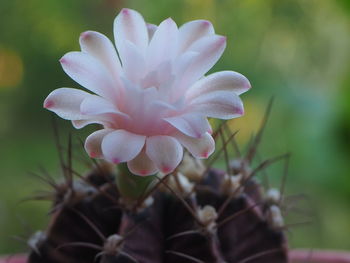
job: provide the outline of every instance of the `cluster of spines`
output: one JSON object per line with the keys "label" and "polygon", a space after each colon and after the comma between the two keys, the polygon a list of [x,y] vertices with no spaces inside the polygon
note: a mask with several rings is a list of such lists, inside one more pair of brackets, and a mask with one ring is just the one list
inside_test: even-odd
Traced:
{"label": "cluster of spines", "polygon": [[[281,190],[268,190],[264,194],[261,186],[254,179],[255,175],[277,160],[285,159],[287,164],[289,155],[284,155],[262,162],[253,170],[251,166],[267,120],[267,113],[261,128],[245,156],[240,153],[233,135],[229,133],[226,124],[221,125],[213,135],[222,141],[222,145],[207,167],[189,156],[185,158],[183,164],[172,174],[157,178],[158,182],[136,200],[130,200],[120,195],[112,171],[108,165],[95,162],[93,171],[85,177],[80,175],[72,169],[72,148],[70,139],[68,149],[68,161],[64,162],[62,153],[60,158],[66,180],[59,185],[49,178],[45,179],[54,190],[48,198],[54,200],[50,224],[47,231],[38,233],[28,242],[32,250],[28,263],[93,262],[109,263],[120,262],[136,262],[145,263],[170,262],[230,263],[259,262],[280,263],[287,262],[287,247],[284,232],[285,226],[281,211],[284,182]],[[211,168],[211,164],[223,155],[226,162],[226,172]],[[227,147],[231,143],[238,156],[234,161],[230,160]],[[74,175],[79,178],[73,181]]]}

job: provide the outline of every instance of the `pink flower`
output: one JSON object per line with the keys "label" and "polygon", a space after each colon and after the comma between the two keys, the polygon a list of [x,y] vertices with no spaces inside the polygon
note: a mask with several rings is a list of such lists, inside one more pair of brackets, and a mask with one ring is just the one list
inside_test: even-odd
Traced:
{"label": "pink flower", "polygon": [[80,37],[81,52],[69,52],[60,61],[65,72],[74,80],[93,93],[71,88],[62,88],[54,90],[45,100],[44,107],[54,112],[59,116],[72,122],[75,128],[81,128],[92,123],[100,124],[104,127],[88,136],[85,143],[85,149],[92,158],[102,158],[115,163],[126,162],[131,172],[138,175],[149,175],[157,172],[170,173],[176,168],[182,159],[184,147],[198,158],[206,158],[214,151],[215,145],[207,117],[229,119],[241,116],[243,112],[243,105],[239,95],[250,88],[250,82],[242,75],[232,71],[222,71],[203,77],[222,55],[226,45],[226,38],[215,34],[211,23],[203,20],[191,21],[178,28],[175,22],[169,17],[158,26],[147,24],[138,12],[124,8],[116,18],[114,24],[114,31],[117,53],[111,41],[105,36],[97,32],[89,31],[82,33]]}

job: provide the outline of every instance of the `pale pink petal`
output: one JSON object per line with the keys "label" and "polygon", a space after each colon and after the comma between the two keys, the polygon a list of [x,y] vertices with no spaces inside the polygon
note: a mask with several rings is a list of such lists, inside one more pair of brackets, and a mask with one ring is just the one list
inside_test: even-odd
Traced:
{"label": "pale pink petal", "polygon": [[151,161],[145,152],[145,150],[142,150],[136,157],[127,163],[127,165],[130,171],[134,174],[144,176],[155,174],[158,170],[152,160]]}
{"label": "pale pink petal", "polygon": [[98,32],[91,31],[87,31],[82,33],[80,37],[80,44],[82,51],[88,53],[93,56],[106,66],[106,67],[112,74],[117,80],[120,74],[121,68],[120,62],[116,51],[114,46],[110,40],[104,35]]}
{"label": "pale pink petal", "polygon": [[102,154],[101,144],[104,137],[108,134],[114,130],[112,129],[101,129],[91,134],[86,138],[84,147],[85,147],[86,152],[88,153],[91,158],[103,158],[103,152]]}
{"label": "pale pink petal", "polygon": [[175,60],[173,66],[174,64],[174,73],[175,77],[173,85],[171,90],[169,93],[171,100],[172,101],[176,101],[180,98],[183,98],[185,92],[189,86],[189,81],[191,81],[192,77],[188,72],[190,71],[189,69],[199,55],[198,52],[195,52],[189,51],[182,54],[178,57]]}
{"label": "pale pink petal", "polygon": [[183,155],[183,149],[180,143],[174,138],[170,136],[153,136],[147,138],[146,143],[146,153],[150,159],[154,162],[157,168],[165,174],[171,173],[179,164],[182,159]]}
{"label": "pale pink petal", "polygon": [[148,72],[145,77],[141,79],[141,84],[140,82],[141,87],[145,88],[154,87],[155,83],[157,83],[157,71],[153,70],[153,71]]}
{"label": "pale pink petal", "polygon": [[193,111],[204,115],[210,117],[218,118],[223,119],[229,119],[238,117],[243,115],[244,113],[243,103],[242,102],[238,95],[233,92],[227,91],[217,91],[211,92],[197,97],[197,98],[193,99],[189,107]]}
{"label": "pale pink petal", "polygon": [[80,110],[83,115],[88,115],[92,116],[93,115],[97,115],[109,113],[115,114],[121,117],[127,119],[131,119],[128,115],[124,113],[119,111],[115,105],[109,101],[99,96],[95,95],[91,95],[91,96],[83,100],[82,104],[81,102]]}
{"label": "pale pink petal", "polygon": [[142,77],[143,78],[144,77],[146,68],[145,60],[143,55],[140,51],[133,43],[129,41],[125,41],[124,46],[124,51],[121,55],[121,58],[123,62],[123,70],[128,80],[136,84],[139,84]]}
{"label": "pale pink petal", "polygon": [[245,92],[250,89],[251,85],[247,78],[241,74],[233,71],[222,71],[220,72],[214,73],[197,81],[186,93],[186,98],[189,100],[198,96],[208,93],[216,91],[232,91],[239,95]]}
{"label": "pale pink petal", "polygon": [[87,119],[76,120],[72,120],[72,124],[74,128],[79,129],[80,129],[90,124],[99,124],[104,126],[107,127],[115,126],[107,120],[101,116],[93,116],[93,118],[84,115],[84,117]]}
{"label": "pale pink petal", "polygon": [[60,61],[62,66],[64,70],[71,78],[84,87],[88,89],[101,96],[108,98],[117,98],[117,90],[116,84],[113,79],[111,75],[107,70],[105,66],[100,63],[97,59],[90,55],[86,53],[82,52],[71,52],[63,56]]}
{"label": "pale pink petal", "polygon": [[149,100],[153,97],[155,92],[156,94],[156,89],[154,88],[142,89],[138,86],[132,83],[127,79],[122,79],[124,82],[125,87],[127,87],[125,97],[125,103],[120,108],[123,112],[127,112],[130,116],[134,116],[139,117],[146,111],[145,105],[147,105]]}
{"label": "pale pink petal", "polygon": [[201,38],[205,36],[212,35],[214,34],[214,29],[212,25],[209,21],[205,20],[194,20],[196,21],[191,21],[187,23],[186,23],[179,28],[179,48],[178,52],[181,53],[185,51],[196,41]]}
{"label": "pale pink petal", "polygon": [[156,112],[163,111],[163,112],[170,111],[175,111],[176,109],[173,105],[163,101],[159,100],[155,100],[148,106]]}
{"label": "pale pink petal", "polygon": [[174,136],[194,157],[199,158],[207,158],[214,152],[215,148],[215,142],[211,135],[208,133],[203,134],[200,138],[195,138],[187,136],[184,134],[180,133],[176,133]]}
{"label": "pale pink petal", "polygon": [[142,149],[145,143],[145,136],[138,135],[124,130],[117,130],[112,132],[105,136],[102,142],[102,151],[104,156],[107,160],[116,164],[129,161],[136,157]]}
{"label": "pale pink petal", "polygon": [[59,116],[64,119],[70,120],[74,120],[85,119],[85,116],[82,115],[80,111],[80,106],[83,100],[92,96],[93,95],[81,90],[69,88],[60,88],[51,92],[45,100],[44,103],[44,108],[45,108],[54,112]]}
{"label": "pale pink petal", "polygon": [[[124,8],[121,11],[116,18],[114,22],[114,33],[115,41],[119,54],[123,58],[123,53],[125,49],[125,42],[128,41],[134,44],[141,52],[143,54],[145,53],[149,42],[148,34],[148,30],[145,22],[142,16],[137,12],[133,10]],[[123,59],[121,63],[124,63]]]}
{"label": "pale pink petal", "polygon": [[181,97],[192,84],[199,79],[215,64],[222,54],[225,48],[226,44],[226,38],[218,35],[212,35],[214,36],[204,37],[197,41],[190,47],[188,52],[194,52],[194,54],[197,54],[190,62],[185,72],[182,73],[182,78],[178,79],[176,84],[173,96],[177,99]]}
{"label": "pale pink petal", "polygon": [[199,55],[191,65],[189,69],[187,70],[186,75],[188,78],[188,84],[192,84],[193,82],[197,80],[210,70],[215,64],[221,56],[226,46],[226,37],[215,35],[211,36],[205,37],[194,43],[190,46],[189,51],[199,52]]}
{"label": "pale pink petal", "polygon": [[152,118],[147,121],[144,122],[145,129],[149,130],[148,129],[158,133],[160,133],[156,131],[162,130],[162,132],[167,133],[166,131],[169,129],[173,129],[171,125],[167,122],[162,119],[162,117],[167,116],[168,113],[176,111],[176,108],[172,105],[165,102],[164,101],[154,100],[144,111],[147,116],[157,116],[156,118]]}
{"label": "pale pink petal", "polygon": [[148,23],[147,25],[149,40],[151,40],[153,38],[154,34],[158,27],[157,25],[151,24]]}
{"label": "pale pink petal", "polygon": [[182,115],[163,119],[166,121],[183,133],[191,137],[195,137],[197,138],[201,137],[204,133],[209,132],[211,132],[211,128],[209,123],[206,117],[198,114],[192,114],[190,113]]}
{"label": "pale pink petal", "polygon": [[94,115],[83,115],[81,116],[85,118],[84,119],[76,120],[72,120],[72,124],[76,129],[80,129],[90,124],[99,124],[106,128],[120,129],[120,125],[119,124],[124,122],[124,121],[129,119],[121,115],[113,113],[102,113],[104,114]]}
{"label": "pale pink petal", "polygon": [[14,254],[10,256],[2,256],[0,259],[0,263],[27,263],[28,261],[29,256],[24,254]]}
{"label": "pale pink petal", "polygon": [[[160,65],[157,71],[157,79],[159,83],[160,84],[156,87],[161,87],[162,85],[170,82],[174,76],[172,73],[173,72],[172,67],[173,69],[171,61],[167,60],[164,60]],[[168,88],[169,90],[169,86],[164,88]]]}
{"label": "pale pink petal", "polygon": [[166,60],[168,61],[164,61],[159,65],[155,75],[151,76],[154,79],[149,78],[149,84],[154,84],[149,86],[147,87],[157,87],[158,93],[158,97],[167,102],[170,102],[171,91],[176,77],[173,73],[173,66],[171,62],[172,61]]}
{"label": "pale pink petal", "polygon": [[174,73],[178,76],[176,77],[181,77],[184,73],[195,60],[195,58],[199,56],[199,53],[197,52],[189,51],[182,54],[178,57],[176,59],[174,63]]}
{"label": "pale pink petal", "polygon": [[178,37],[178,29],[176,24],[170,17],[160,24],[155,32],[153,37],[150,42],[147,53],[147,66],[150,70],[154,69],[162,63],[162,62],[173,59],[176,54],[177,45]]}

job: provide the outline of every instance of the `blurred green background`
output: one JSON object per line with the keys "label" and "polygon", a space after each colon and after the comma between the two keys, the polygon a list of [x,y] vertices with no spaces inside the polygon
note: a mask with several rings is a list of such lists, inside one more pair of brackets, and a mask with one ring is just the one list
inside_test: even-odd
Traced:
{"label": "blurred green background", "polygon": [[[167,17],[171,17],[180,25],[188,20],[207,19],[213,22],[217,33],[228,36],[228,46],[222,58],[212,71],[228,69],[243,73],[250,79],[253,89],[243,96],[246,107],[246,116],[231,123],[234,129],[239,129],[238,140],[244,146],[258,127],[268,100],[274,95],[275,102],[259,155],[265,159],[281,153],[292,152],[289,176],[287,182],[286,195],[304,194],[307,198],[297,205],[298,209],[288,223],[291,247],[350,249],[350,44],[350,1],[346,0],[154,0],[44,0],[0,0],[0,218],[0,254],[12,253],[25,250],[25,244],[12,239],[14,235],[28,237],[29,232],[46,227],[48,204],[39,202],[20,202],[45,186],[39,180],[29,175],[29,171],[38,171],[42,165],[53,174],[58,174],[58,160],[52,133],[51,114],[42,108],[43,99],[54,89],[62,86],[79,87],[62,70],[58,62],[60,57],[70,50],[79,50],[78,40],[80,33],[86,30],[93,30],[101,32],[112,38],[112,21],[122,7],[134,8],[143,14],[147,21],[158,24]],[[280,185],[282,170],[281,164],[267,170],[274,187]],[[69,122],[57,120],[63,135],[73,130]],[[84,138],[90,129],[74,132],[74,136]],[[301,224],[311,220],[310,224]]]}

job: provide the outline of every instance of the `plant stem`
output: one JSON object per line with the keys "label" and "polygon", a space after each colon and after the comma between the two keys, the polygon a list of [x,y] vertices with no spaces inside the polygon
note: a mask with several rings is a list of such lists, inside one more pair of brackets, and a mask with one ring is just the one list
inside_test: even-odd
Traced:
{"label": "plant stem", "polygon": [[117,184],[118,188],[119,191],[122,196],[127,198],[136,200],[140,197],[148,190],[155,178],[155,176],[146,176],[144,177],[135,175],[130,172],[126,164],[122,163],[117,166],[118,171],[116,179]]}

